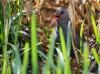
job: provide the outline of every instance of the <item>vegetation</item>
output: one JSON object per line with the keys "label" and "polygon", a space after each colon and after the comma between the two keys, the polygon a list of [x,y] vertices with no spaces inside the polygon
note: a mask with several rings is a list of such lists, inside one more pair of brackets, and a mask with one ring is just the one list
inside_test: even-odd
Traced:
{"label": "vegetation", "polygon": [[[77,2],[70,0],[24,0],[0,0],[0,74],[82,74],[80,73],[88,74],[91,72],[100,74],[100,49],[99,51],[100,45],[100,38],[99,34],[100,28],[100,3],[98,0],[96,1],[91,0],[89,1],[82,1],[78,0],[78,2]],[[67,42],[65,45],[65,41],[63,35],[62,28],[60,28],[60,33],[61,47],[55,47],[55,44],[53,32],[55,28],[53,28],[57,25],[51,25],[51,21],[53,17],[55,10],[59,7],[64,7],[62,8],[68,9],[69,14],[72,25],[68,24]],[[80,41],[80,45],[76,45],[77,39],[75,39],[76,33],[79,37]],[[74,58],[70,56],[71,50],[71,48],[75,48],[74,49],[75,58]],[[55,51],[56,49],[56,53],[54,53]]]}

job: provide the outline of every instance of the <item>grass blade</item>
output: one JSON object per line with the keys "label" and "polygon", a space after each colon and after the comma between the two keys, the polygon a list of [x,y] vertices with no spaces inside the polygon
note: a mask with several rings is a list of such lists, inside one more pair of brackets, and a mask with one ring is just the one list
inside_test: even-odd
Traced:
{"label": "grass blade", "polygon": [[55,41],[54,43],[54,34],[51,38],[51,39],[50,43],[51,41],[50,46],[48,53],[46,63],[47,61],[46,65],[44,65],[43,69],[43,73],[41,74],[49,74],[50,73],[50,69],[52,66],[54,72],[56,70],[52,57],[53,59],[53,53]]}
{"label": "grass blade", "polygon": [[22,66],[19,53],[18,48],[14,45],[10,43],[7,43],[14,49],[15,53],[15,61],[13,62],[12,63],[13,68],[14,72],[14,74],[19,74],[21,71],[21,66]]}
{"label": "grass blade", "polygon": [[[91,15],[92,25],[94,29],[94,33],[96,38],[96,40],[100,45],[100,37],[99,37],[97,28],[94,18],[93,13],[91,13]],[[100,46],[99,45],[99,47],[100,47]]]}
{"label": "grass blade", "polygon": [[97,63],[100,64],[100,60],[95,48],[92,48],[92,52]]}
{"label": "grass blade", "polygon": [[62,50],[63,55],[64,59],[65,61],[67,57],[66,44],[64,38],[63,32],[61,26],[60,28],[60,37]]}
{"label": "grass blade", "polygon": [[31,58],[32,62],[32,74],[37,74],[38,69],[38,65],[37,52],[37,37],[36,24],[36,17],[34,13],[32,14],[31,23],[31,54],[32,60]]}
{"label": "grass blade", "polygon": [[64,38],[62,28],[60,28],[60,37],[62,50],[63,56],[65,61],[64,74],[67,74],[65,73],[70,74],[71,74],[70,61],[70,43],[71,45],[70,41],[71,31],[70,25],[70,21],[68,24],[67,37],[67,49],[66,46],[65,39]]}
{"label": "grass blade", "polygon": [[80,54],[82,54],[82,50],[83,40],[83,36],[82,35],[83,33],[84,21],[83,19],[80,31]]}
{"label": "grass blade", "polygon": [[88,43],[84,43],[84,74],[88,74],[89,72],[89,63],[90,65],[89,56],[89,50],[87,44]]}
{"label": "grass blade", "polygon": [[98,54],[97,53],[95,48],[92,48],[92,52],[96,61],[98,65],[98,74],[100,73],[100,58]]}
{"label": "grass blade", "polygon": [[24,52],[24,54],[23,61],[23,65],[21,69],[21,74],[26,74],[28,62],[29,56],[29,51],[26,51],[28,48],[29,50],[29,43],[27,41],[25,44],[25,49],[23,50],[27,52]]}

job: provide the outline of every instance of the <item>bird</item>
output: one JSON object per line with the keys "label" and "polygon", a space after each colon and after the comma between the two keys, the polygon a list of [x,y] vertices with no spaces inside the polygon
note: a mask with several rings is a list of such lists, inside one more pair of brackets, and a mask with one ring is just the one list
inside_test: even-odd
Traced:
{"label": "bird", "polygon": [[[60,34],[59,36],[60,32],[59,34],[60,30],[59,28],[60,28],[61,26],[64,37],[65,42],[67,45],[67,37],[68,25],[70,21],[70,18],[68,12],[65,8],[59,7],[58,7],[55,12],[54,17],[51,23],[51,26],[55,21],[57,25],[56,26],[53,33],[54,37],[55,42],[54,40],[55,44],[55,48],[61,47],[60,46],[60,42],[61,44],[60,39]],[[73,58],[75,58],[75,55],[71,44],[71,50],[70,48],[71,53],[70,51],[70,56]],[[55,49],[54,51],[55,55],[57,53]],[[71,23],[70,22],[70,24],[71,24]]]}
{"label": "bird", "polygon": [[53,21],[51,23],[52,25],[55,21],[57,25],[55,28],[54,32],[54,36],[55,38],[54,39],[56,43],[60,43],[60,41],[59,28],[61,27],[64,35],[65,41],[67,39],[66,36],[67,38],[67,33],[68,23],[70,20],[68,12],[66,11],[67,10],[61,7],[58,7],[56,10],[55,14],[54,15]]}

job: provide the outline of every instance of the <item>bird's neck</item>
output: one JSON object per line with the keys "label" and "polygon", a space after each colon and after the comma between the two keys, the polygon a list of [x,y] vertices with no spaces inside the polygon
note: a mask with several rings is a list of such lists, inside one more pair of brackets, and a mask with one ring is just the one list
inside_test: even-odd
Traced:
{"label": "bird's neck", "polygon": [[66,20],[61,20],[57,21],[58,26],[60,27],[64,27],[69,24],[68,23],[69,20],[68,19]]}

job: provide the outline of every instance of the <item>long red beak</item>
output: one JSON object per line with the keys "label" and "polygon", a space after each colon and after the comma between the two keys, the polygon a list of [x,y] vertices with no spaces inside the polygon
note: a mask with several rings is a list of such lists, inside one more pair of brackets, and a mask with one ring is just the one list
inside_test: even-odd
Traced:
{"label": "long red beak", "polygon": [[60,14],[55,14],[53,19],[50,25],[50,26],[58,20],[60,20]]}

